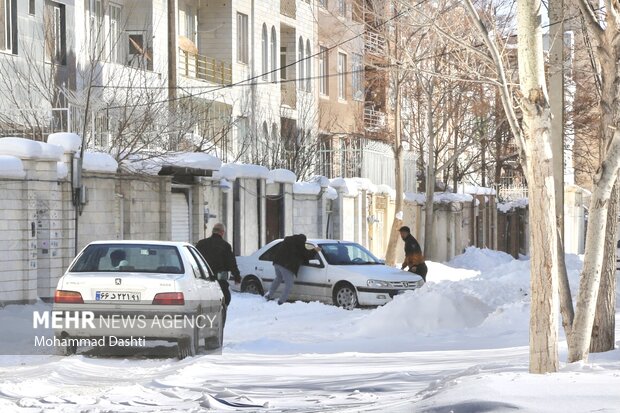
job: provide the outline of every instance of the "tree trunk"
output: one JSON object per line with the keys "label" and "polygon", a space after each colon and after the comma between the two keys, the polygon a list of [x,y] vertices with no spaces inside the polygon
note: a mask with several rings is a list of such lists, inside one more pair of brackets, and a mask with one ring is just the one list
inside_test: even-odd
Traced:
{"label": "tree trunk", "polygon": [[425,212],[424,235],[424,255],[431,258],[433,253],[432,249],[433,235],[434,207],[435,171],[435,150],[434,145],[435,137],[432,108],[432,100],[434,88],[432,78],[427,83],[426,94],[427,92],[427,119],[428,141],[428,158],[426,176],[426,191]]}
{"label": "tree trunk", "polygon": [[394,128],[395,132],[394,137],[395,184],[395,190],[396,194],[395,201],[395,215],[392,223],[392,227],[389,236],[388,246],[386,252],[386,263],[392,266],[396,264],[396,249],[399,239],[399,235],[398,230],[402,223],[402,218],[404,205],[403,192],[404,194],[403,169],[403,150],[401,142],[401,111],[399,88],[400,90],[400,84],[397,70],[396,74],[397,78],[395,88],[395,105]]}
{"label": "tree trunk", "polygon": [[572,345],[569,349],[568,361],[573,362],[587,359],[598,296],[604,251],[600,246],[604,245],[605,240],[609,205],[618,169],[620,165],[620,132],[616,130],[611,145],[603,162],[594,180],[593,191],[591,199],[583,269],[580,279],[580,283],[572,335]]}
{"label": "tree trunk", "polygon": [[527,158],[526,167],[529,190],[529,203],[531,259],[530,371],[534,373],[556,372],[559,366],[557,348],[557,321],[556,312],[558,301],[558,277],[557,236],[555,206],[555,195],[550,132],[551,122],[551,113],[546,94],[540,13],[541,5],[540,0],[522,0],[517,3],[517,25],[519,45],[518,53],[520,88],[522,93],[523,127],[524,136],[527,143],[526,154]]}
{"label": "tree trunk", "polygon": [[616,180],[610,201],[607,219],[607,229],[605,237],[605,248],[603,265],[594,321],[591,338],[590,352],[603,352],[615,349],[615,319],[616,297],[616,266],[617,218],[619,210],[619,202],[620,190],[618,180]]}

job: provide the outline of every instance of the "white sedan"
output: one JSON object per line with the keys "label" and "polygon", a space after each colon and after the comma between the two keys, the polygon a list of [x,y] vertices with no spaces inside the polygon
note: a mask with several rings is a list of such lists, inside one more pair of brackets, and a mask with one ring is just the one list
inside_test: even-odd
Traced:
{"label": "white sedan", "polygon": [[59,280],[55,294],[52,315],[54,321],[55,343],[68,354],[76,353],[77,347],[104,345],[142,346],[146,340],[164,340],[178,343],[179,358],[196,354],[202,339],[206,349],[219,349],[222,345],[224,308],[222,291],[203,257],[192,244],[177,242],[145,241],[99,241],[91,243],[82,250]]}
{"label": "white sedan", "polygon": [[[374,306],[386,304],[397,294],[423,286],[424,280],[418,275],[387,266],[362,246],[352,242],[323,239],[307,240],[306,248],[311,249],[318,245],[322,250],[301,266],[288,299],[308,301],[316,300],[348,309],[360,306]],[[240,291],[261,294],[267,291],[275,277],[275,271],[273,265],[273,256],[282,239],[271,242],[249,256],[237,256],[237,263],[241,273],[242,281],[239,287]]]}

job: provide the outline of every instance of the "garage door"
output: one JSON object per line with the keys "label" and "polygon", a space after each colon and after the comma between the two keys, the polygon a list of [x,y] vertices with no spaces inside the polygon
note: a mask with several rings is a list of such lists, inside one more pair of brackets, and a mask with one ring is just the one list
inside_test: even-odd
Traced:
{"label": "garage door", "polygon": [[172,195],[172,231],[171,240],[175,241],[190,242],[190,229],[189,208],[187,198],[185,193],[173,192]]}

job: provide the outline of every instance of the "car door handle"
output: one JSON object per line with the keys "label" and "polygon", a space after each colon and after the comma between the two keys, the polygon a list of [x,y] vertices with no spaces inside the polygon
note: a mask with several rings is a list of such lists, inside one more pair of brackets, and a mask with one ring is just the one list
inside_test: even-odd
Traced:
{"label": "car door handle", "polygon": [[264,268],[256,267],[255,267],[256,272],[257,271],[261,271],[262,273],[263,269]]}

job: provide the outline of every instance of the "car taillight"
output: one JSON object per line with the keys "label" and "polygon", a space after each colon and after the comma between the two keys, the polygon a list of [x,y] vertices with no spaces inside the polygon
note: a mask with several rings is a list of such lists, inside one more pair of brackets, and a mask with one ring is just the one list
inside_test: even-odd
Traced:
{"label": "car taillight", "polygon": [[83,299],[80,293],[75,291],[55,290],[54,303],[65,303],[84,304]]}
{"label": "car taillight", "polygon": [[156,294],[153,300],[152,304],[161,305],[184,305],[184,296],[182,292],[167,292],[165,293],[160,293]]}

